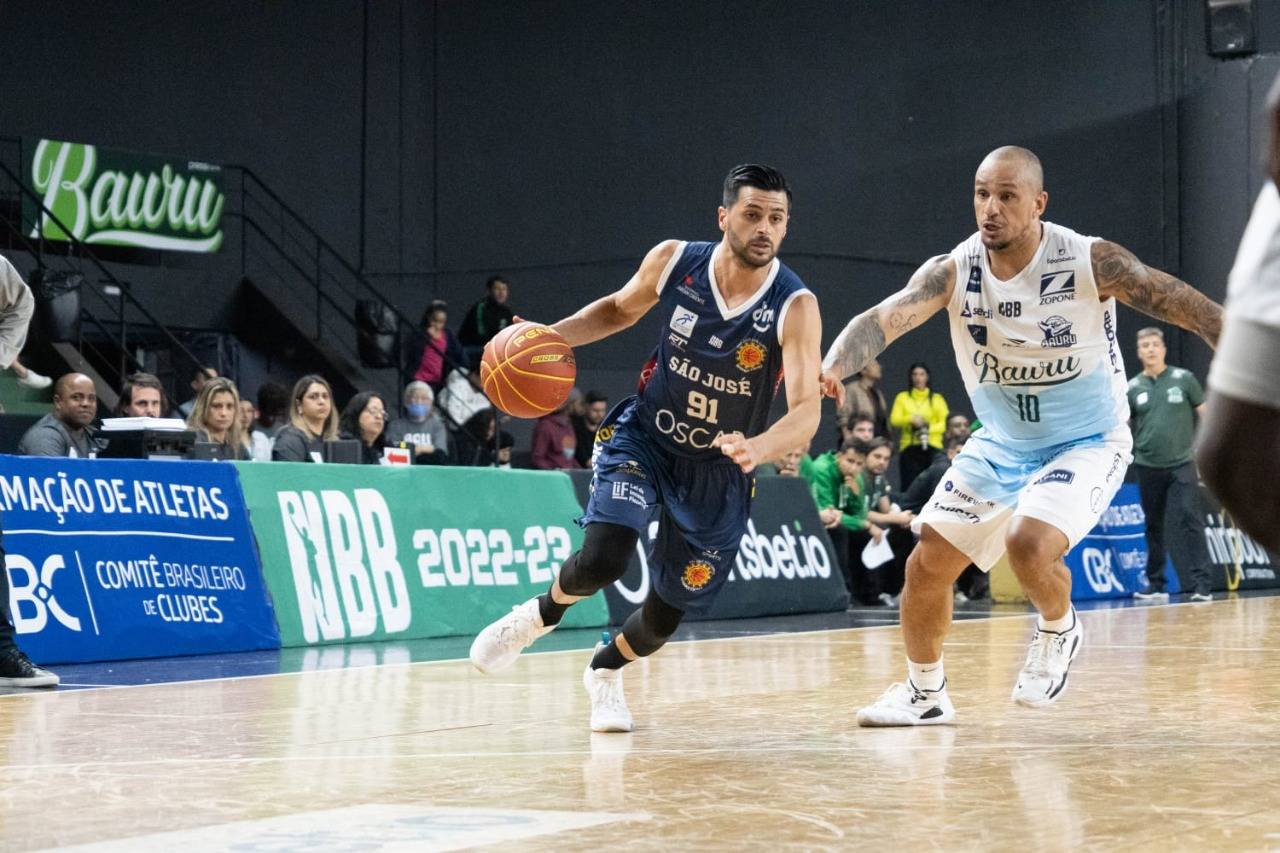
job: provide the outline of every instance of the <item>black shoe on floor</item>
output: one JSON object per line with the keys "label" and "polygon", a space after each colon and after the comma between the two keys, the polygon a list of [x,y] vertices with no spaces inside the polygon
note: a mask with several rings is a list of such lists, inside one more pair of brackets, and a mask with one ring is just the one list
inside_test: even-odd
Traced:
{"label": "black shoe on floor", "polygon": [[0,687],[15,687],[28,688],[57,686],[60,680],[57,675],[33,664],[24,652],[16,648],[0,652]]}

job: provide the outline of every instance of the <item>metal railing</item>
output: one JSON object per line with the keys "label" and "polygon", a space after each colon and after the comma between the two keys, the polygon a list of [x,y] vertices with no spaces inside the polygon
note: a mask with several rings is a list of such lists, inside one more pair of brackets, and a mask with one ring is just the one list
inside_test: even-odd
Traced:
{"label": "metal railing", "polygon": [[[3,223],[12,244],[32,255],[43,277],[48,270],[61,269],[79,275],[81,282],[80,336],[75,345],[81,353],[93,356],[94,366],[105,367],[116,373],[117,388],[129,374],[146,368],[132,351],[130,330],[146,329],[148,339],[158,335],[173,355],[188,360],[188,374],[201,364],[200,360],[130,292],[130,286],[111,272],[88,245],[76,238],[70,228],[43,204],[43,199],[0,159],[0,194],[12,207]],[[54,251],[53,242],[44,237],[43,223],[53,223],[68,237]],[[119,352],[109,354],[98,345],[102,340],[114,345]],[[97,333],[98,342],[84,336],[85,324]],[[17,140],[4,139],[6,144]]]}

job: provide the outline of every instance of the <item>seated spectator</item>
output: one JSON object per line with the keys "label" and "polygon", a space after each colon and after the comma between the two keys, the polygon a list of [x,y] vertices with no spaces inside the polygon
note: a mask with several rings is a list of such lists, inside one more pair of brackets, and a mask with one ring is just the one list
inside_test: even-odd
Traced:
{"label": "seated spectator", "polygon": [[840,558],[846,584],[851,594],[857,598],[860,591],[855,567],[860,565],[860,552],[851,560],[852,536],[859,532],[871,533],[867,517],[868,506],[860,478],[869,448],[861,440],[851,439],[843,443],[839,452],[829,451],[814,459],[811,484],[821,520],[830,532],[832,542]]}
{"label": "seated spectator", "polygon": [[946,425],[946,429],[944,433],[944,449],[945,447],[945,440],[948,436],[957,435],[966,440],[971,433],[970,422],[967,416],[960,413],[953,413],[947,418]]}
{"label": "seated spectator", "polygon": [[532,467],[541,470],[578,469],[583,467],[576,458],[577,440],[569,415],[569,400],[558,409],[537,419],[532,438]]}
{"label": "seated spectator", "polygon": [[457,369],[451,371],[448,377],[445,390],[438,395],[438,404],[446,418],[446,423],[455,429],[466,424],[471,417],[484,410],[490,409],[492,405],[481,389],[479,366],[467,370]]}
{"label": "seated spectator", "polygon": [[462,346],[467,365],[478,365],[485,346],[498,332],[514,322],[514,314],[506,304],[510,288],[509,282],[501,276],[494,275],[486,281],[486,295],[468,309],[459,331],[459,340]]}
{"label": "seated spectator", "polygon": [[271,458],[276,461],[307,462],[323,462],[323,442],[337,438],[337,414],[332,402],[332,392],[328,382],[318,375],[310,374],[299,379],[293,389],[291,396],[292,403],[290,424],[284,427],[276,437]]}
{"label": "seated spectator", "polygon": [[967,435],[951,434],[944,443],[944,453],[938,455],[930,466],[916,478],[899,500],[899,505],[904,510],[918,515],[928,502],[955,458],[961,451],[967,439]]}
{"label": "seated spectator", "polygon": [[504,431],[500,431],[498,435],[498,449],[494,467],[508,469],[512,469],[512,455],[515,441],[513,436],[508,432]]}
{"label": "seated spectator", "polygon": [[239,405],[239,425],[249,452],[249,458],[255,461],[271,461],[273,439],[263,430],[258,426],[259,411],[256,405],[250,400],[241,397]]}
{"label": "seated spectator", "polygon": [[414,464],[449,464],[447,434],[444,423],[434,408],[434,393],[426,382],[414,380],[407,385],[404,391],[404,416],[391,421],[386,428],[386,444],[395,447],[403,443],[414,451]]}
{"label": "seated spectator", "polygon": [[89,426],[96,416],[97,410],[96,390],[92,380],[84,374],[70,373],[58,379],[54,386],[53,410],[31,426],[23,436],[18,446],[19,455],[56,457],[85,458],[96,456],[99,445]]}
{"label": "seated spectator", "polygon": [[202,387],[196,398],[191,415],[187,421],[188,427],[196,432],[196,441],[210,443],[221,446],[220,458],[231,460],[246,460],[250,458],[249,447],[240,427],[239,393],[235,385],[229,378],[210,378]]}
{"label": "seated spectator", "polygon": [[444,387],[450,371],[466,364],[462,348],[452,331],[447,329],[447,304],[438,300],[431,303],[423,314],[422,321],[421,345],[416,354],[419,361],[412,379],[427,383],[438,394]]}
{"label": "seated spectator", "polygon": [[871,442],[876,436],[874,429],[874,422],[870,417],[862,416],[851,417],[848,422],[840,427],[841,437],[841,442],[853,438],[866,442]]}
{"label": "seated spectator", "polygon": [[218,377],[218,371],[212,367],[198,366],[192,375],[190,386],[194,393],[192,398],[178,406],[177,410],[183,419],[189,419],[194,407],[196,398],[207,381]]}
{"label": "seated spectator", "polygon": [[[892,445],[889,439],[878,436],[867,443],[868,451],[861,481],[867,501],[868,537],[878,540],[886,535],[894,552],[894,560],[871,570],[859,565],[854,566],[855,572],[862,568],[859,587],[861,600],[868,604],[882,603],[894,607],[903,584],[906,559],[916,542],[910,528],[915,514],[894,506],[890,499],[891,488],[886,474],[892,457]],[[861,552],[867,540],[854,537],[850,544],[855,550],[851,552],[861,564]]]}
{"label": "seated spectator", "polygon": [[575,456],[581,468],[590,467],[596,432],[600,427],[608,411],[609,406],[607,396],[597,391],[588,391],[583,400],[584,410],[580,416],[571,416],[577,444]]}
{"label": "seated spectator", "polygon": [[494,447],[497,420],[495,409],[487,408],[472,415],[455,435],[457,465],[486,467],[494,465],[497,457]]}
{"label": "seated spectator", "polygon": [[361,464],[383,464],[383,450],[386,444],[384,436],[386,420],[386,410],[384,400],[375,392],[364,391],[353,396],[343,411],[339,423],[339,436],[344,439],[353,439],[360,442],[361,450]]}
{"label": "seated spectator", "polygon": [[804,447],[798,448],[786,454],[777,464],[777,474],[781,476],[802,478],[808,480],[807,474],[812,470],[813,460],[809,456],[810,444],[806,443]]}
{"label": "seated spectator", "polygon": [[148,373],[138,372],[128,376],[119,396],[116,415],[120,417],[140,417],[163,418],[167,413],[167,403],[162,384],[157,377]]}
{"label": "seated spectator", "polygon": [[271,439],[273,443],[276,436],[289,422],[288,414],[290,398],[289,389],[277,382],[267,381],[259,387],[257,397],[258,412],[256,425],[259,430]]}

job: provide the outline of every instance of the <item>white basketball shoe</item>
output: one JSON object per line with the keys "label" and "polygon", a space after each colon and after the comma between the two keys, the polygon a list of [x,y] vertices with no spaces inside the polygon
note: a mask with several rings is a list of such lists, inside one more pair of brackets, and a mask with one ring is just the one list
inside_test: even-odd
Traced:
{"label": "white basketball shoe", "polygon": [[632,732],[634,725],[633,720],[625,699],[621,669],[592,669],[589,664],[583,675],[583,682],[591,702],[590,728],[594,732]]}
{"label": "white basketball shoe", "polygon": [[540,615],[538,599],[536,597],[512,608],[512,611],[486,627],[475,638],[470,649],[470,661],[481,673],[490,674],[507,668],[517,659],[521,652],[539,638],[554,630],[555,626],[545,626]]}
{"label": "white basketball shoe", "polygon": [[1016,703],[1029,707],[1042,707],[1054,702],[1066,687],[1070,664],[1078,654],[1083,644],[1083,630],[1073,606],[1071,611],[1072,625],[1063,632],[1050,631],[1037,627],[1032,639],[1023,668],[1020,672],[1011,697]]}
{"label": "white basketball shoe", "polygon": [[940,690],[926,691],[916,688],[909,680],[905,683],[894,683],[874,703],[859,710],[855,718],[860,727],[888,727],[950,724],[955,718],[956,712],[947,694],[945,680]]}

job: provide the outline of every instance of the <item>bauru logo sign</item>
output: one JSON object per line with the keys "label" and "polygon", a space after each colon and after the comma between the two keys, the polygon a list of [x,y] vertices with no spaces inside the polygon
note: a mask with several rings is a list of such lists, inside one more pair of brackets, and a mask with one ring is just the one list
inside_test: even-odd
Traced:
{"label": "bauru logo sign", "polygon": [[42,211],[29,199],[24,199],[24,220],[35,223],[29,237],[68,241],[73,237],[83,243],[202,253],[217,252],[223,242],[222,220],[225,204],[221,166],[57,140],[24,140],[24,172],[32,188],[41,196]]}

